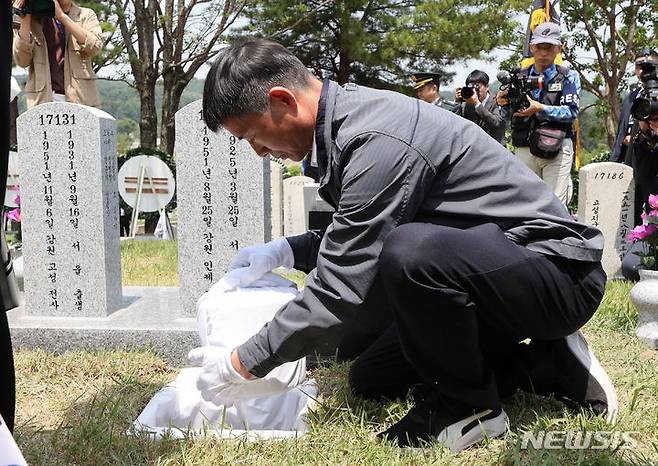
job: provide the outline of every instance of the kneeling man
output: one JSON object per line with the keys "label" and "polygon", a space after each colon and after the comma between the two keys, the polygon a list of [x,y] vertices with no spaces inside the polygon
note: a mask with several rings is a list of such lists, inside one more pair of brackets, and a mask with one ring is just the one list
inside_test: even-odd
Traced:
{"label": "kneeling man", "polygon": [[415,446],[431,440],[458,451],[478,441],[506,433],[508,421],[501,404],[505,383],[496,376],[500,368],[519,370],[514,377],[504,374],[504,382],[516,379],[520,388],[530,384],[527,377],[535,377],[540,392],[556,394],[614,417],[617,407],[614,388],[578,330],[592,317],[603,296],[606,277],[600,264],[604,238],[599,230],[575,221],[548,187],[522,163],[475,124],[436,106],[392,92],[315,79],[300,61],[279,44],[260,39],[238,41],[220,52],[205,81],[202,115],[212,132],[222,126],[239,139],[245,139],[259,156],[301,161],[314,148],[322,197],[336,208],[331,225],[323,232],[313,231],[240,250],[229,275],[245,286],[280,265],[310,271],[302,294],[284,307],[261,331],[229,354],[207,348],[200,388],[214,391],[262,377],[279,364],[305,356],[325,344],[340,341],[347,333],[390,319],[390,327],[363,352],[351,367],[350,382],[355,393],[374,398],[403,396],[415,383],[416,407],[380,436],[401,446]]}

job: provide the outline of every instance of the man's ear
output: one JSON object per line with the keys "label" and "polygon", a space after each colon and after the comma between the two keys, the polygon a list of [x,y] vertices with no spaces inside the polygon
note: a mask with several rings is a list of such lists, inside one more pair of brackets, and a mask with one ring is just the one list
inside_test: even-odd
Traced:
{"label": "man's ear", "polygon": [[270,110],[274,113],[282,112],[283,113],[290,113],[297,114],[298,101],[294,93],[288,88],[279,86],[275,86],[269,90]]}

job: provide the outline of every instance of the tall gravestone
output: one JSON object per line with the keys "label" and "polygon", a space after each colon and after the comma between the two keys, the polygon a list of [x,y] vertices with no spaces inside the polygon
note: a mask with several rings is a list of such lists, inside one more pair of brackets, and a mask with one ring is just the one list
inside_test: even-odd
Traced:
{"label": "tall gravestone", "polygon": [[27,315],[90,317],[106,316],[121,306],[122,300],[118,214],[117,172],[115,119],[99,109],[68,103],[47,103],[35,107],[20,116],[17,122],[20,175],[24,267],[25,310]]}
{"label": "tall gravestone", "polygon": [[621,278],[621,262],[628,249],[626,238],[633,227],[634,215],[634,192],[633,169],[623,164],[608,162],[585,165],[579,172],[579,193],[578,216],[579,221],[596,227],[603,232],[605,242],[602,263],[608,279]]}
{"label": "tall gravestone", "polygon": [[272,232],[271,239],[277,239],[283,235],[283,179],[284,167],[280,162],[270,161],[271,173],[271,190]]}
{"label": "tall gravestone", "polygon": [[297,235],[306,232],[307,228],[304,207],[304,186],[314,182],[313,178],[302,176],[295,176],[283,180],[283,224],[285,236]]}
{"label": "tall gravestone", "polygon": [[271,235],[270,164],[269,158],[259,158],[246,141],[239,140],[223,129],[214,134],[206,126],[202,117],[202,101],[198,100],[187,105],[176,113],[176,136],[175,147],[178,202],[177,206],[180,291],[181,306],[184,314],[194,315],[198,298],[223,276],[236,252],[243,247],[268,241]]}

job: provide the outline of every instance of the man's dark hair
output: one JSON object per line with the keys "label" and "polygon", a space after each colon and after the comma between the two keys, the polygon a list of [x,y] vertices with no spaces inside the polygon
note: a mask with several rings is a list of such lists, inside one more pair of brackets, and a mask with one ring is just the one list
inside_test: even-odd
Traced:
{"label": "man's dark hair", "polygon": [[208,128],[214,133],[225,120],[243,116],[250,113],[264,113],[269,107],[269,91],[272,87],[281,86],[291,89],[302,89],[309,85],[311,75],[302,62],[281,45],[273,41],[262,39],[240,39],[220,51],[205,80],[203,96],[203,117]]}
{"label": "man's dark hair", "polygon": [[469,74],[466,79],[466,84],[476,83],[480,83],[484,85],[484,86],[488,86],[489,82],[489,78],[488,74],[483,71],[475,69]]}

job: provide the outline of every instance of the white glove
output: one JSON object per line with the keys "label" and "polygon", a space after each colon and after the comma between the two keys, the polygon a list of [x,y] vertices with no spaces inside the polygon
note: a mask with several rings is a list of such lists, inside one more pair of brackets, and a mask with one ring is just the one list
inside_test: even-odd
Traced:
{"label": "white glove", "polygon": [[[246,287],[261,278],[267,273],[278,267],[292,268],[294,264],[294,255],[289,243],[284,236],[280,238],[261,245],[252,246],[239,250],[229,267],[229,271],[225,277],[226,281],[234,286]],[[246,270],[237,271],[246,267]]]}
{"label": "white glove", "polygon": [[254,398],[279,393],[287,388],[287,383],[278,379],[261,378],[245,379],[235,370],[231,362],[231,350],[212,346],[205,346],[193,349],[188,354],[188,360],[194,365],[202,367],[196,382],[196,386],[204,400],[220,405],[231,406],[235,400],[245,398]]}

